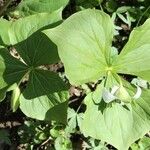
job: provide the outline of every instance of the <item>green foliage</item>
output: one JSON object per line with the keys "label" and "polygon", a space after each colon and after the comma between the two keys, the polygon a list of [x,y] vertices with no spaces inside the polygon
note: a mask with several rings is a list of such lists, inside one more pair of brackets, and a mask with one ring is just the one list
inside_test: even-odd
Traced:
{"label": "green foliage", "polygon": [[[21,18],[15,21],[8,21],[4,19],[0,18],[0,28],[4,30],[0,30],[0,41],[2,41],[2,43],[0,43],[0,45],[14,45],[24,40],[25,40],[35,32],[46,26],[51,25],[61,20],[62,19],[61,15],[62,9],[61,9],[51,13],[40,13],[23,18]],[[47,19],[48,18],[50,19]]]}
{"label": "green foliage", "polygon": [[77,8],[84,9],[91,8],[95,8],[93,7],[98,6],[104,1],[102,0],[91,0],[93,1],[89,0],[76,0],[76,2]]}
{"label": "green foliage", "polygon": [[18,6],[13,13],[15,16],[16,17],[22,17],[38,13],[48,12],[50,13],[66,6],[69,1],[70,0],[57,0],[57,2],[56,2],[53,0],[35,0],[37,1],[33,0],[22,0],[22,1]]}
{"label": "green foliage", "polygon": [[[150,58],[149,53],[149,49],[150,43],[149,45],[150,40],[148,34],[149,34],[150,20],[149,18],[143,25],[133,30],[131,34],[130,35],[128,43],[125,46],[118,57],[114,62],[113,64],[118,73],[122,73],[135,75],[140,77],[146,80],[150,81],[150,76],[149,78],[150,70],[149,72],[150,67],[149,58]],[[130,61],[130,66],[129,64]]]}
{"label": "green foliage", "polygon": [[[149,90],[143,91],[141,97],[137,101],[134,99],[135,87],[133,87],[128,83],[124,82],[118,73],[136,75],[146,80],[150,81],[149,76],[150,61],[149,48],[150,48],[149,41],[149,19],[140,27],[132,31],[128,42],[119,55],[112,56],[111,47],[111,43],[113,35],[113,25],[111,20],[107,14],[98,10],[93,10],[87,9],[73,15],[58,27],[44,31],[49,38],[55,43],[57,44],[60,57],[64,64],[65,68],[66,74],[72,84],[81,84],[97,80],[104,76],[104,80],[98,88],[99,94],[93,98],[93,93],[88,94],[84,101],[87,107],[82,124],[82,128],[81,130],[85,136],[88,136],[108,142],[120,150],[127,150],[132,143],[149,131],[150,127],[149,125],[150,121],[149,111],[148,106],[150,105],[149,100]],[[114,83],[117,85],[118,89],[113,93],[116,100],[118,101],[102,100],[104,97],[104,89],[113,89]],[[109,104],[104,105],[104,101]]]}
{"label": "green foliage", "polygon": [[[56,25],[62,19],[61,14],[62,9],[56,11],[52,13],[41,13],[22,18],[15,21],[7,21],[3,19],[0,20],[0,26],[7,30],[0,30],[0,36],[2,40],[1,44],[8,45],[14,45],[14,47],[21,58],[21,61],[11,56],[8,50],[3,48],[0,49],[0,68],[1,72],[0,79],[1,83],[0,87],[1,101],[5,96],[5,92],[10,91],[10,87],[15,84],[18,86],[13,87],[13,91],[11,103],[12,110],[14,111],[18,108],[19,104],[21,109],[27,116],[41,120],[55,120],[61,122],[66,123],[67,115],[67,104],[68,94],[67,90],[68,88],[62,80],[58,75],[52,72],[47,70],[41,69],[41,66],[50,65],[59,61],[59,57],[57,52],[57,48],[55,44],[49,41],[47,37],[39,31],[43,28],[52,27]],[[26,86],[23,90],[19,88],[24,80],[29,80]],[[61,118],[59,117],[58,112],[62,114]]]}
{"label": "green foliage", "polygon": [[[142,138],[150,129],[150,104],[149,100],[150,94],[149,88],[150,76],[150,19],[147,19],[142,26],[134,28],[129,37],[128,41],[120,52],[122,45],[117,38],[127,39],[127,35],[123,36],[121,31],[130,31],[133,26],[137,26],[149,17],[149,0],[143,0],[136,1],[137,7],[130,6],[120,6],[121,2],[113,0],[92,0],[79,0],[73,1],[65,0],[22,0],[18,5],[14,11],[7,6],[1,14],[6,14],[0,18],[0,102],[6,99],[6,93],[12,91],[10,101],[12,111],[15,112],[19,108],[28,117],[46,121],[46,123],[39,121],[25,121],[24,125],[20,128],[19,133],[22,143],[27,145],[27,149],[35,149],[35,145],[41,148],[44,142],[49,143],[47,149],[66,150],[74,149],[71,139],[73,135],[78,134],[82,140],[82,146],[87,149],[96,150],[108,150],[108,143],[120,150],[125,150],[129,149],[136,150],[142,150],[149,149],[149,137]],[[84,89],[78,98],[80,105],[76,108],[72,107],[68,107],[69,91],[69,87],[66,83],[65,75],[73,86],[80,86]],[[65,70],[65,74],[58,74],[48,69],[48,67],[62,61]],[[0,138],[10,145],[9,135],[1,129],[0,134]],[[62,11],[67,16],[78,10],[79,10],[64,21],[62,18]],[[69,12],[70,7],[74,1],[75,4],[73,11]],[[69,94],[74,95],[71,89]],[[18,57],[14,56],[14,50]],[[70,5],[64,10],[67,4]],[[84,98],[84,103],[80,101]],[[70,105],[75,102],[70,101]],[[108,12],[111,16],[105,13]]]}
{"label": "green foliage", "polygon": [[[104,110],[102,103],[103,103],[100,98],[98,94],[97,98],[93,96],[94,94],[95,93],[91,93],[85,98],[85,102],[87,106],[87,109],[85,113],[84,120],[82,124],[82,130],[86,137],[87,136],[89,135],[97,139],[100,139],[109,143],[110,143],[119,149],[128,149],[129,146],[136,140],[147,132],[149,131],[149,122],[150,124],[149,115],[149,109],[145,109],[145,105],[149,100],[149,91],[143,91],[143,93],[137,104],[135,102],[127,105],[123,106],[117,103],[115,103],[109,104]],[[96,105],[95,103],[95,98],[100,100]],[[101,86],[97,88],[103,88],[102,84]],[[96,126],[95,126],[95,122],[97,122]],[[91,126],[92,126],[96,128],[91,128]],[[134,89],[130,87],[131,89],[128,90]],[[92,117],[93,115],[94,113],[94,117]],[[149,107],[148,105],[147,108]]]}
{"label": "green foliage", "polygon": [[131,149],[132,150],[148,150],[150,147],[150,138],[145,136],[141,139],[139,139],[141,140],[137,142],[139,143],[136,143],[132,144]]}
{"label": "green foliage", "polygon": [[21,144],[26,144],[27,149],[32,149],[34,145],[39,144],[40,144],[44,141],[48,139],[50,137],[49,130],[49,125],[39,121],[33,122],[35,121],[25,121],[23,126],[20,127],[18,131],[18,136],[19,134],[21,141],[20,139]]}
{"label": "green foliage", "polygon": [[[110,62],[111,61],[109,57],[108,56],[111,50],[111,43],[113,36],[113,24],[109,16],[104,13],[97,10],[93,10],[87,9],[87,10],[79,12],[73,15],[64,22],[64,23],[57,27],[52,29],[53,30],[48,30],[44,31],[52,41],[56,43],[58,47],[60,57],[64,64],[65,68],[66,74],[68,78],[72,84],[81,84],[96,80],[103,76],[106,72],[105,69]],[[74,26],[71,25],[74,24]]]}
{"label": "green foliage", "polygon": [[2,129],[0,131],[0,141],[4,142],[9,145],[11,145],[11,140],[10,142],[9,134],[6,130]]}

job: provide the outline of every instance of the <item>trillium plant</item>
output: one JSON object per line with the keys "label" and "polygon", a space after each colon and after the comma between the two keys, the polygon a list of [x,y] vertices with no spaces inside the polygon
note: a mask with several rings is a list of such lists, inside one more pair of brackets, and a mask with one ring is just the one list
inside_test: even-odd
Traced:
{"label": "trillium plant", "polygon": [[58,47],[58,52],[61,59],[64,64],[66,75],[72,85],[81,85],[85,83],[92,82],[101,81],[94,92],[89,93],[85,98],[86,109],[82,123],[81,128],[82,133],[86,136],[90,136],[97,139],[107,142],[120,150],[127,150],[132,143],[141,137],[150,130],[150,102],[149,98],[150,94],[149,90],[141,87],[137,82],[132,82],[132,84],[125,80],[124,75],[130,75],[139,77],[143,80],[150,81],[150,35],[149,37],[150,29],[150,21],[149,19],[141,26],[133,30],[127,43],[119,54],[115,53],[112,46],[113,36],[115,32],[113,22],[107,14],[101,11],[92,9],[88,9],[74,14],[60,25],[54,28],[43,31]]}
{"label": "trillium plant", "polygon": [[[96,89],[86,95],[84,102],[86,109],[80,122],[80,131],[86,137],[91,137],[102,141],[112,145],[119,150],[126,150],[137,140],[150,131],[150,92],[147,86],[150,81],[150,18],[141,26],[134,29],[131,33],[128,41],[119,54],[112,45],[113,37],[115,33],[114,24],[110,16],[102,11],[94,9],[86,9],[78,12],[72,15],[63,22],[62,11],[67,4],[69,0],[60,0],[57,4],[53,1],[44,0],[42,1],[38,0],[36,3],[32,0],[23,0],[15,11],[11,12],[11,15],[19,19],[9,21],[0,17],[0,102],[6,98],[6,92],[12,91],[11,108],[15,112],[19,107],[26,116],[39,120],[54,121],[67,125],[67,114],[69,94],[69,85],[56,73],[48,70],[45,66],[55,64],[61,60],[64,64],[65,74],[71,85],[76,86],[82,85],[91,82],[97,83]],[[134,79],[130,83],[125,77],[130,74]],[[17,58],[10,53],[15,50],[19,58]]]}

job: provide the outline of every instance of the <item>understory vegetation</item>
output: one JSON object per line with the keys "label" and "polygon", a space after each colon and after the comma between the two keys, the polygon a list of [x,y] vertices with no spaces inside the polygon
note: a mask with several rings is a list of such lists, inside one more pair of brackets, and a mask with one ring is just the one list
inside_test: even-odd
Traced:
{"label": "understory vegetation", "polygon": [[150,150],[150,46],[150,0],[0,0],[0,103],[0,150]]}

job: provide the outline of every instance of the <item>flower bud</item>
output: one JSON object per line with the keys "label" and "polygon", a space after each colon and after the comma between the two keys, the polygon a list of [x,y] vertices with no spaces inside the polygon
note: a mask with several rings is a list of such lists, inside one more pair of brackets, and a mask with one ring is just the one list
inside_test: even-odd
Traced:
{"label": "flower bud", "polygon": [[131,97],[125,88],[121,85],[115,93],[115,95],[117,98],[125,103],[130,103],[131,101]]}

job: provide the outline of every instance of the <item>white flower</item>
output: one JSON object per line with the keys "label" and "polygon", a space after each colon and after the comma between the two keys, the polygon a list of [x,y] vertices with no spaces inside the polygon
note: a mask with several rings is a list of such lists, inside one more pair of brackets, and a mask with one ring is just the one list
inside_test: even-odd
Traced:
{"label": "white flower", "polygon": [[137,92],[136,93],[132,98],[127,91],[122,85],[118,86],[117,87],[116,85],[112,87],[111,91],[105,88],[103,90],[102,96],[104,101],[107,103],[109,103],[117,99],[121,101],[122,102],[126,103],[130,103],[133,97],[133,99],[138,99],[141,95],[142,91],[140,87],[136,85],[137,89]]}

